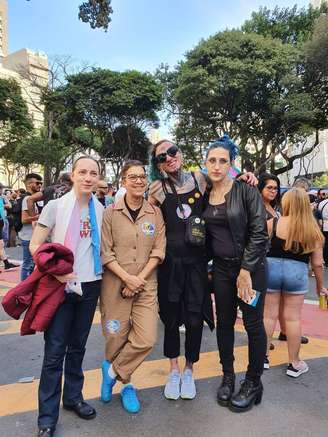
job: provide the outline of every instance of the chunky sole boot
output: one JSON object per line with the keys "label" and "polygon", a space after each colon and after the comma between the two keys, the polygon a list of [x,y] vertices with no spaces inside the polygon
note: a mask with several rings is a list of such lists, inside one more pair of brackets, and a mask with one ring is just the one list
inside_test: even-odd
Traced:
{"label": "chunky sole boot", "polygon": [[217,401],[219,405],[226,407],[230,404],[230,401],[235,389],[235,375],[233,374],[224,374],[223,377],[220,387],[218,388],[217,395]]}
{"label": "chunky sole boot", "polygon": [[232,396],[229,406],[229,409],[233,412],[238,412],[236,413],[245,412],[251,410],[254,405],[260,404],[262,400],[263,390],[263,386],[260,381],[257,385],[252,381],[245,379],[241,384],[240,390],[236,395]]}

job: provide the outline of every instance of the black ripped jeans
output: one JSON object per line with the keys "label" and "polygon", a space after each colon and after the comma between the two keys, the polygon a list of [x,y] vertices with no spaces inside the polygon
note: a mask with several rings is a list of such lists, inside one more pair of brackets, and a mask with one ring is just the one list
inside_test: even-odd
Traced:
{"label": "black ripped jeans", "polygon": [[266,334],[263,322],[263,314],[266,285],[266,262],[261,262],[256,271],[256,273],[252,274],[252,281],[253,289],[262,292],[255,308],[238,299],[237,293],[236,280],[240,270],[240,264],[226,261],[216,258],[213,264],[213,274],[217,321],[217,340],[220,358],[224,373],[234,373],[234,368],[233,364],[234,360],[234,327],[237,315],[237,306],[239,306],[243,314],[243,321],[248,337],[248,346],[249,362],[246,374],[246,378],[257,383],[262,375],[267,343]]}

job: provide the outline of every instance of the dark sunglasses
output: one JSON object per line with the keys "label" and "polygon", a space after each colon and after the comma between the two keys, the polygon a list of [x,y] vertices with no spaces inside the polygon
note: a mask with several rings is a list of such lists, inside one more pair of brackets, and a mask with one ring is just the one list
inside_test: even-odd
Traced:
{"label": "dark sunglasses", "polygon": [[179,151],[179,148],[176,146],[174,145],[169,148],[168,148],[166,152],[158,154],[158,155],[154,157],[154,160],[156,164],[161,164],[165,163],[167,159],[167,155],[171,157],[175,157]]}

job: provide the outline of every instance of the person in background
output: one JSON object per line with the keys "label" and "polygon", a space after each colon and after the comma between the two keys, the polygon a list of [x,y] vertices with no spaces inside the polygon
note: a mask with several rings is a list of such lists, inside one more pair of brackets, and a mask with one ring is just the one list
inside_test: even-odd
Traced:
{"label": "person in background", "polygon": [[[286,371],[287,375],[296,378],[308,371],[308,365],[300,359],[299,355],[301,340],[301,313],[304,297],[308,290],[308,264],[310,259],[316,279],[318,296],[322,291],[327,292],[323,285],[322,253],[323,237],[319,227],[313,216],[308,196],[304,189],[294,188],[284,194],[282,201],[282,217],[274,219],[268,223],[269,232],[271,236],[271,246],[267,255],[268,269],[268,287],[266,300],[264,321],[269,345],[278,316],[282,300],[282,314],[287,337],[289,364]],[[266,368],[269,368],[269,361],[267,352]]]}
{"label": "person in background", "polygon": [[317,210],[319,222],[319,224],[325,239],[323,254],[326,269],[327,267],[328,269],[328,198],[323,200],[318,204]]}
{"label": "person in background", "polygon": [[110,183],[108,183],[108,203],[110,204],[114,203],[115,199],[115,191],[113,185]]}
{"label": "person in background", "polygon": [[300,188],[307,192],[310,190],[310,183],[308,179],[304,177],[299,177],[295,179],[292,187],[295,188]]}
{"label": "person in background", "polygon": [[[275,217],[280,217],[280,202],[281,198],[280,191],[280,181],[278,177],[269,173],[264,173],[259,176],[259,181],[258,188],[262,196],[266,212],[266,217],[267,221],[271,220]],[[283,320],[282,315],[279,320],[281,331],[279,336],[283,339],[285,336],[283,326]],[[274,350],[274,345],[272,342],[270,345],[270,350]],[[264,367],[266,368],[266,358],[265,360]]]}
{"label": "person in background", "polygon": [[280,212],[279,212],[281,196],[280,195],[280,181],[278,177],[272,174],[268,173],[264,173],[259,176],[258,188],[262,196],[266,212],[266,216],[267,220],[273,219],[275,217],[280,217]]}
{"label": "person in background", "polygon": [[115,202],[112,196],[110,196],[109,192],[109,188],[107,182],[104,180],[100,180],[97,185],[96,194],[97,198],[102,205],[106,208],[111,204]]}
{"label": "person in background", "polygon": [[44,336],[45,341],[44,356],[39,386],[39,394],[38,437],[50,437],[54,434],[58,419],[62,389],[63,363],[65,359],[65,380],[63,386],[63,408],[72,411],[79,417],[86,420],[93,419],[96,415],[96,410],[84,401],[82,391],[84,380],[82,365],[86,345],[93,319],[100,292],[102,272],[100,249],[101,228],[103,212],[103,207],[92,194],[92,189],[99,179],[99,166],[97,161],[88,156],[81,156],[72,165],[72,175],[73,189],[61,197],[53,200],[46,205],[41,214],[31,240],[30,247],[33,255],[51,234],[52,243],[59,243],[70,249],[74,256],[74,272],[63,276],[56,276],[57,280],[66,284],[65,300],[58,308]]}
{"label": "person in background", "polygon": [[9,261],[5,252],[5,244],[3,236],[3,231],[5,222],[7,219],[7,211],[11,210],[11,205],[7,199],[3,194],[3,190],[4,186],[0,182],[0,259],[3,263],[4,267],[4,270],[9,270],[13,268],[18,267],[17,265],[12,263]]}
{"label": "person in background", "polygon": [[40,191],[42,186],[42,178],[39,174],[33,173],[28,173],[25,178],[26,194],[22,201],[21,216],[22,227],[18,235],[21,240],[23,251],[23,260],[21,272],[21,280],[25,280],[30,274],[33,270],[34,266],[34,263],[32,255],[30,251],[29,246],[33,231],[33,227],[32,224],[36,223],[39,217],[40,209],[35,205],[33,212],[31,215],[28,210],[28,206],[27,202],[28,196],[32,195]]}
{"label": "person in background", "polygon": [[[303,177],[296,178],[293,184],[293,188],[299,188],[303,190],[304,190],[307,194],[310,188],[310,184],[307,178]],[[279,316],[280,332],[278,338],[278,340],[283,341],[287,341],[286,330],[284,324],[284,319],[282,315],[282,307],[280,311],[281,316]],[[301,336],[301,344],[307,344],[309,343],[309,339],[305,336]],[[275,348],[274,347],[272,343],[271,346],[271,350]],[[267,363],[265,363],[265,366],[267,366]]]}
{"label": "person in background", "polygon": [[17,234],[15,228],[15,217],[14,210],[15,212],[15,207],[17,204],[17,195],[15,191],[12,191],[10,194],[9,201],[11,206],[10,210],[7,215],[8,222],[9,228],[9,239],[7,248],[8,247],[14,247],[16,246],[16,242]]}
{"label": "person in background", "polygon": [[318,204],[322,201],[326,199],[326,190],[320,188],[317,192],[317,196],[316,203]]}
{"label": "person in background", "polygon": [[[213,255],[213,277],[217,324],[217,338],[220,360],[223,370],[223,378],[217,393],[217,402],[222,406],[227,406],[233,412],[247,411],[262,401],[263,387],[261,379],[266,351],[266,335],[263,322],[263,312],[266,287],[266,265],[265,258],[268,240],[265,210],[259,191],[238,180],[232,181],[229,176],[229,171],[238,153],[238,146],[225,134],[209,146],[206,155],[206,166],[210,183],[208,199],[203,215],[206,225],[209,246]],[[245,328],[248,336],[248,350],[249,362],[245,378],[241,384],[238,392],[234,394],[235,385],[234,360],[234,327],[237,315],[237,305],[241,309]],[[255,296],[257,301],[253,307],[250,302]]]}
{"label": "person in background", "polygon": [[163,219],[160,209],[152,205],[143,197],[147,186],[147,176],[143,165],[140,161],[132,160],[124,164],[121,173],[122,184],[126,189],[126,194],[111,208],[105,211],[102,229],[102,260],[105,267],[101,295],[101,309],[103,333],[106,341],[106,358],[102,365],[102,371],[103,377],[101,391],[101,398],[103,402],[110,402],[112,395],[112,389],[117,380],[122,381],[121,398],[122,404],[125,410],[130,413],[137,413],[140,409],[140,405],[135,388],[131,382],[131,376],[142,363],[151,351],[156,341],[158,318],[157,291],[157,265],[163,261],[165,254],[165,228]]}
{"label": "person in background", "polygon": [[30,216],[34,216],[33,215],[37,205],[38,209],[41,202],[44,206],[50,201],[61,197],[65,194],[70,191],[72,187],[72,183],[70,173],[65,172],[60,175],[56,184],[44,188],[44,189],[34,193],[27,198],[28,211]]}
{"label": "person in background", "polygon": [[[309,370],[308,365],[300,359],[299,355],[301,340],[301,312],[304,300],[304,296],[308,290],[308,266],[310,258],[317,284],[317,293],[327,292],[323,285],[322,252],[323,236],[312,212],[308,195],[303,188],[293,188],[282,197],[282,217],[273,219],[267,223],[271,237],[271,247],[267,255],[268,267],[268,287],[266,300],[264,321],[269,345],[278,316],[282,300],[282,314],[287,336],[289,363],[286,373],[289,376],[296,378]],[[267,354],[266,368],[269,368],[269,360]]]}
{"label": "person in background", "polygon": [[116,203],[126,194],[126,190],[124,186],[120,186],[115,195],[114,199],[114,203]]}

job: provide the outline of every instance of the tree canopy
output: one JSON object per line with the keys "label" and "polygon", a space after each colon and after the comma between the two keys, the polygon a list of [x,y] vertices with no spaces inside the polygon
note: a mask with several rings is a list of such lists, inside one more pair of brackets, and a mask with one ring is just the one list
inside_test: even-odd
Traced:
{"label": "tree canopy", "polygon": [[28,112],[27,106],[22,96],[20,87],[17,82],[12,79],[4,79],[0,78],[0,153],[1,157],[7,157],[11,155],[12,151],[16,144],[22,141],[29,135],[33,128],[32,122]]}
{"label": "tree canopy", "polygon": [[78,17],[81,21],[85,23],[89,23],[90,27],[93,29],[101,28],[107,31],[111,20],[111,16],[113,12],[111,5],[111,0],[87,0],[79,5],[79,10]]}
{"label": "tree canopy", "polygon": [[276,38],[282,41],[282,42],[296,45],[304,42],[310,39],[312,35],[316,19],[322,14],[328,13],[328,3],[323,3],[319,8],[315,8],[310,5],[308,8],[304,8],[298,9],[297,5],[291,8],[281,8],[277,7],[273,10],[271,10],[266,7],[261,7],[259,11],[252,13],[251,18],[245,22],[241,29],[245,32],[250,33],[256,33],[268,37]]}
{"label": "tree canopy", "polygon": [[286,170],[285,166],[276,169],[274,165],[276,155],[283,153],[287,142],[310,134],[315,126],[320,125],[320,118],[314,109],[310,96],[304,89],[302,80],[296,72],[298,52],[292,45],[288,45],[270,37],[236,31],[225,31],[217,34],[204,41],[186,55],[186,60],[179,65],[174,72],[164,74],[168,90],[167,94],[171,107],[179,121],[175,131],[178,142],[186,146],[186,150],[192,160],[198,158],[199,163],[202,159],[202,147],[190,150],[187,144],[202,145],[214,140],[225,131],[240,143],[243,162],[253,161],[258,171],[264,166],[271,165],[271,170],[280,173]]}
{"label": "tree canopy", "polygon": [[89,24],[92,29],[102,28],[107,32],[109,24],[111,21],[111,15],[113,12],[111,5],[111,0],[89,0],[82,3],[79,7],[79,19]]}
{"label": "tree canopy", "polygon": [[[314,75],[309,73],[310,52],[319,56],[317,49],[320,45],[323,52],[323,43],[327,37],[325,17],[319,14],[328,10],[328,6],[324,4],[318,9],[276,8],[272,11],[262,8],[247,21],[240,31],[236,30],[220,32],[199,43],[193,50],[189,51],[175,69],[171,70],[164,64],[157,73],[165,89],[165,102],[169,112],[176,119],[174,131],[177,140],[182,147],[190,163],[201,165],[206,145],[227,131],[240,145],[243,168],[251,162],[257,173],[267,169],[279,175],[292,168],[294,161],[310,153],[319,143],[318,130],[328,127],[328,119],[323,103],[318,104],[319,100],[314,93],[328,84],[326,80],[314,82]],[[327,57],[316,56],[316,68],[326,62]],[[306,41],[313,41],[312,46],[307,46],[308,54],[306,59],[305,51]],[[317,133],[311,141],[309,137],[313,132]]]}

